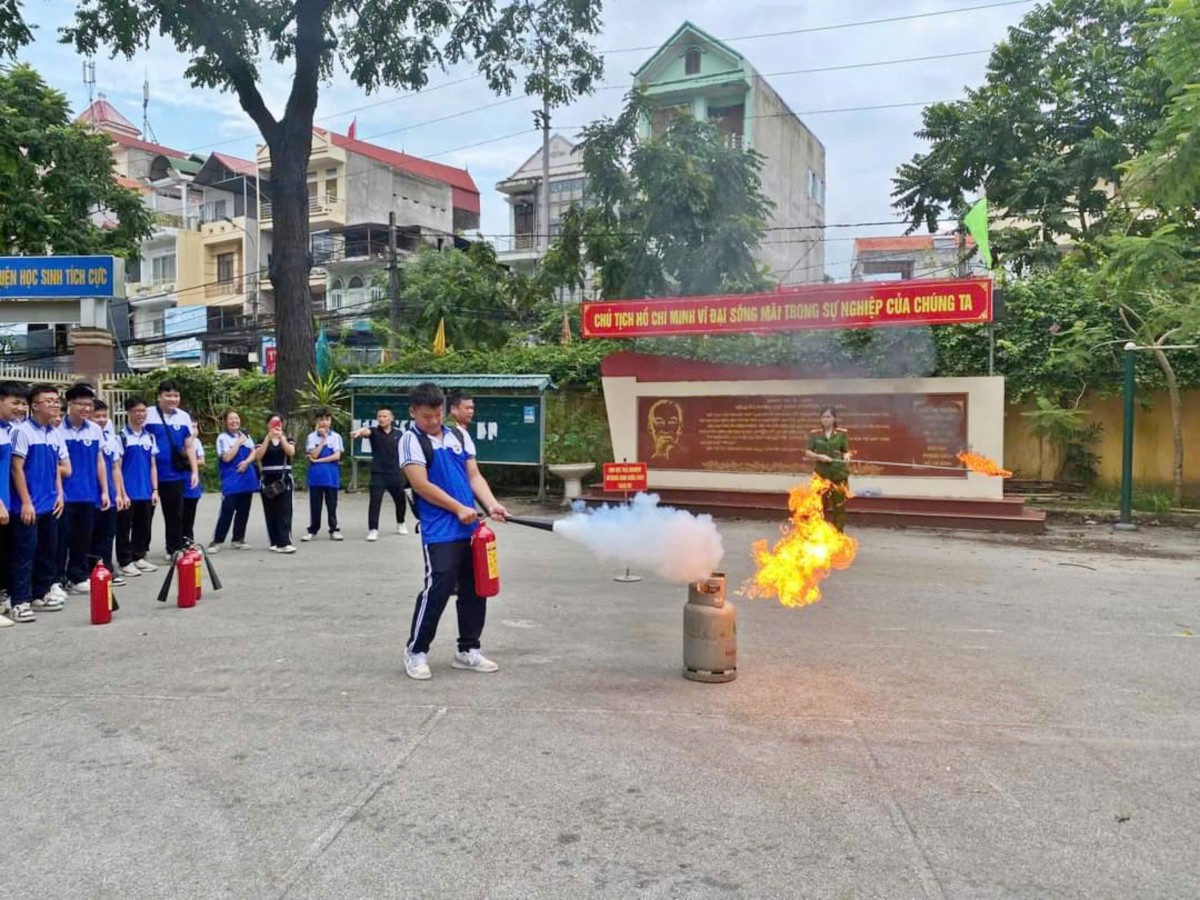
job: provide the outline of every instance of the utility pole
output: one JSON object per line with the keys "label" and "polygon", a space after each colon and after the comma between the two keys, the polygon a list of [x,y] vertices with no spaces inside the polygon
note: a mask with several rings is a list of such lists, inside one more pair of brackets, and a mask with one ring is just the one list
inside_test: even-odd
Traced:
{"label": "utility pole", "polygon": [[541,234],[539,243],[543,251],[548,251],[551,239],[550,230],[550,110],[548,94],[543,92],[543,104],[541,114],[541,121],[543,134],[542,149],[542,193],[541,202],[542,221],[540,230]]}
{"label": "utility pole", "polygon": [[399,275],[397,255],[396,215],[393,210],[389,215],[389,277],[390,317],[388,341],[388,349],[389,361],[393,360],[396,349],[396,337],[399,327]]}

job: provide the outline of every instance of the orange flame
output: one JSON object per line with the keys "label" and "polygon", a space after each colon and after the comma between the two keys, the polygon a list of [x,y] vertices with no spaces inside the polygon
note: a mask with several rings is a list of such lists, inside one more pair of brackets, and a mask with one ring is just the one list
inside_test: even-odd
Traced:
{"label": "orange flame", "polygon": [[834,569],[846,569],[856,555],[857,542],[839,531],[823,517],[822,498],[834,485],[814,473],[810,483],[798,485],[789,493],[790,523],[781,527],[783,535],[769,550],[767,540],[757,541],[751,549],[758,568],[754,578],[744,590],[752,598],[770,599],[777,598],[783,606],[798,607],[814,603],[821,599],[819,584]]}
{"label": "orange flame", "polygon": [[1005,469],[989,458],[972,452],[960,452],[957,457],[969,470],[981,474],[1003,478],[1009,478],[1013,477],[1013,472]]}

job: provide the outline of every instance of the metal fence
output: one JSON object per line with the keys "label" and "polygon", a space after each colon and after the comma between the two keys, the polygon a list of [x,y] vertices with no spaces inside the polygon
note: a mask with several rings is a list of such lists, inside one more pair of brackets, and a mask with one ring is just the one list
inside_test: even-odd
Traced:
{"label": "metal fence", "polygon": [[0,362],[0,381],[15,381],[27,384],[41,383],[54,385],[62,391],[74,384],[84,382],[93,386],[98,396],[108,404],[110,412],[110,418],[116,428],[123,427],[126,422],[124,404],[133,391],[118,387],[119,376],[111,374],[96,376],[89,376],[33,367]]}

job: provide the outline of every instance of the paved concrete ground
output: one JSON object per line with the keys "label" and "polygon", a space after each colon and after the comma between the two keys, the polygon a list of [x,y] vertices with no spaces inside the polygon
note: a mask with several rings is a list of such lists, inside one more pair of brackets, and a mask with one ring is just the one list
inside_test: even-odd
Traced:
{"label": "paved concrete ground", "polygon": [[[0,818],[8,838],[0,855],[0,895],[7,897],[939,897],[1200,897],[1198,750],[1200,746],[1200,577],[1196,533],[1164,532],[1117,537],[1076,528],[1033,540],[864,530],[859,561],[829,581],[825,601],[803,610],[739,601],[740,677],[730,685],[700,685],[680,678],[682,587],[654,581],[614,584],[613,571],[552,534],[499,525],[504,593],[491,603],[484,647],[503,665],[497,676],[451,671],[452,614],[433,650],[434,680],[421,684],[405,679],[399,658],[421,572],[418,539],[389,535],[374,545],[363,542],[364,500],[353,496],[342,504],[348,541],[308,543],[295,557],[228,552],[216,559],[227,588],[188,611],[154,602],[159,579],[141,578],[119,593],[123,608],[109,627],[89,626],[85,601],[0,633],[4,767]],[[747,577],[749,542],[772,531],[763,523],[722,522],[731,584]],[[210,529],[217,504],[208,497],[201,507],[201,531]],[[257,506],[251,538],[260,547],[266,539]]]}

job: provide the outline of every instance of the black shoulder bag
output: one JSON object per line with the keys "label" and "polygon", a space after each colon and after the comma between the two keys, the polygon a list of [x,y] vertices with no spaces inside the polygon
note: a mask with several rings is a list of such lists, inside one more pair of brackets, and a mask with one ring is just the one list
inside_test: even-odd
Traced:
{"label": "black shoulder bag", "polygon": [[173,437],[173,430],[163,413],[161,407],[155,404],[165,431],[170,452],[170,460],[172,468],[178,472],[189,472],[191,467],[189,458],[185,449],[177,445]]}

